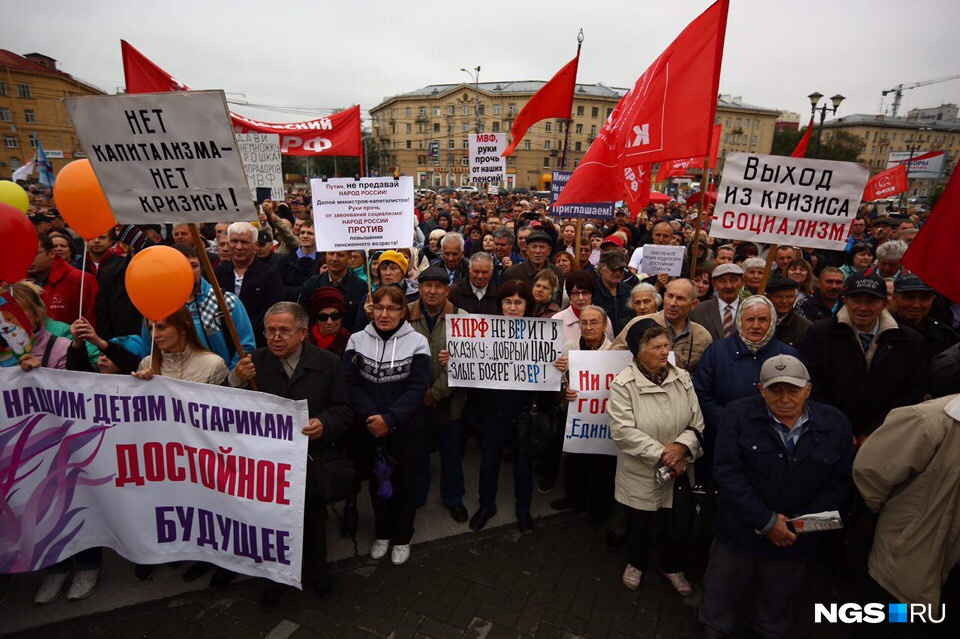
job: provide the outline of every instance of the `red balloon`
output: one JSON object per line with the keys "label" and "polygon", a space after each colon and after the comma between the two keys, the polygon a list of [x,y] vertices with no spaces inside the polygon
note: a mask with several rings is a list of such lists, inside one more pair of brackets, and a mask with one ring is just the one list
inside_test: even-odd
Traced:
{"label": "red balloon", "polygon": [[36,258],[38,247],[38,238],[37,233],[33,225],[24,213],[7,204],[0,204],[0,238],[3,238],[3,249],[0,253],[0,280],[10,283],[18,281],[26,277],[28,268]]}

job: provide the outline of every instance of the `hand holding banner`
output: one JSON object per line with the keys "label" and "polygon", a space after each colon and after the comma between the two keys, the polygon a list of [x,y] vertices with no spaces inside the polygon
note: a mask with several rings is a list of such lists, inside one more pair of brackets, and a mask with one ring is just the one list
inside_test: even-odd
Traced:
{"label": "hand holding banner", "polygon": [[610,434],[607,404],[610,394],[610,386],[616,375],[629,366],[632,356],[630,351],[569,351],[569,387],[577,392],[577,399],[568,403],[563,452],[617,455],[617,448]]}

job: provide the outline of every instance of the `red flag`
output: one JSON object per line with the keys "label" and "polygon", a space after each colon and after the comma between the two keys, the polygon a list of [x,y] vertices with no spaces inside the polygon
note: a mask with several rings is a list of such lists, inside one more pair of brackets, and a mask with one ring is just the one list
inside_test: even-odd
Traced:
{"label": "red flag", "polygon": [[[703,168],[703,157],[697,157],[666,161],[660,164],[656,178],[656,182],[661,182],[665,179],[678,175],[684,175],[688,169],[697,168]],[[722,129],[722,125],[715,125],[713,131],[711,139],[711,149],[709,158],[709,168],[714,170],[718,154],[720,138]]]}
{"label": "red flag", "polygon": [[892,168],[886,170],[879,173],[868,181],[865,188],[862,199],[864,202],[868,202],[902,193],[908,189],[907,168],[905,164],[900,164]]}
{"label": "red flag", "polygon": [[579,51],[577,56],[558,71],[526,104],[516,117],[511,129],[512,143],[501,155],[510,157],[528,129],[535,123],[548,118],[569,119],[571,115],[571,111],[576,82],[579,57]]}
{"label": "red flag", "polygon": [[791,157],[798,158],[803,158],[806,156],[807,150],[813,127],[814,120],[812,116],[804,135],[801,139],[793,152],[792,151]]}
{"label": "red flag", "polygon": [[641,189],[634,167],[672,159],[705,156],[709,153],[709,140],[716,113],[719,77],[729,0],[718,0],[686,28],[637,81],[635,85],[618,103],[558,199],[557,205],[626,199],[629,192],[637,193]]}
{"label": "red flag", "polygon": [[637,191],[627,191],[625,201],[629,206],[631,222],[635,220],[641,210],[647,206],[650,202],[652,165],[641,165],[632,169],[627,169],[633,172],[638,183],[639,187]]}
{"label": "red flag", "polygon": [[[311,156],[362,156],[360,107],[356,106],[339,113],[305,122],[285,123],[260,122],[232,112],[230,114],[234,130],[241,133],[255,132],[279,134],[281,152],[286,155]],[[128,93],[151,93],[190,90],[187,86],[178,81],[125,41],[121,40],[121,46],[126,88]]]}
{"label": "red flag", "polygon": [[929,218],[914,239],[902,260],[903,265],[936,290],[954,302],[960,302],[960,263],[956,256],[956,238],[960,237],[960,170],[955,169],[946,188],[938,200]]}

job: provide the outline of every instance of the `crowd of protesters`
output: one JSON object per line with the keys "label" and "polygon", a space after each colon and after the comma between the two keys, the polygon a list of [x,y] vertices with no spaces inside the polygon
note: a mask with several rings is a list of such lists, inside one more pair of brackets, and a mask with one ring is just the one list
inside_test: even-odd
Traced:
{"label": "crowd of protesters", "polygon": [[[585,511],[607,535],[608,550],[628,549],[622,585],[634,591],[655,565],[681,596],[693,591],[686,574],[701,575],[705,593],[699,616],[708,637],[729,635],[749,584],[757,584],[750,624],[759,637],[782,637],[791,625],[791,603],[809,563],[820,560],[836,582],[855,578],[878,600],[937,604],[956,591],[960,540],[960,300],[946,299],[899,263],[928,214],[861,208],[843,252],[781,245],[775,251],[748,241],[724,241],[696,231],[699,210],[681,200],[578,223],[551,218],[548,202],[528,193],[497,194],[418,191],[410,248],[320,253],[308,195],[295,190],[282,202],[264,202],[257,221],[201,225],[203,245],[197,245],[186,226],[119,226],[107,235],[83,243],[58,217],[50,193],[32,187],[30,217],[41,239],[27,282],[8,283],[38,337],[32,354],[19,361],[24,371],[40,366],[248,387],[310,403],[310,455],[332,446],[344,447],[356,463],[356,485],[344,505],[340,534],[349,538],[363,525],[376,530],[370,556],[400,565],[410,557],[417,509],[429,501],[431,455],[440,457],[440,499],[454,521],[478,532],[490,522],[505,523],[510,500],[498,495],[504,465],[511,469],[515,522],[522,534],[536,528],[530,513],[533,491],[559,493],[550,508]],[[448,383],[445,317],[470,313],[560,319],[564,354],[554,365],[565,374],[570,350],[630,350],[634,360],[613,380],[608,410],[617,456],[561,453],[566,404],[577,398],[566,379],[559,393],[454,388]],[[195,267],[195,289],[188,304],[163,322],[145,322],[124,291],[124,273],[135,252],[160,243],[175,246]],[[84,598],[94,590],[103,560],[98,548],[51,568],[35,602]],[[326,565],[327,503],[307,490],[304,581],[322,595],[332,588]],[[687,246],[682,278],[644,271],[641,248],[647,244]],[[841,512],[844,531],[803,534],[791,519],[825,511]],[[245,354],[242,359],[228,333],[212,287],[199,262],[208,254]],[[466,494],[462,459],[474,437],[482,453],[477,496]],[[534,447],[525,433],[532,416],[553,421],[555,437]],[[683,489],[696,486],[706,529],[691,524]],[[357,496],[368,481],[373,517],[363,520]],[[283,590],[271,585],[264,590],[264,606],[274,605]],[[224,586],[233,574],[218,568],[210,583]],[[198,563],[184,577],[197,579],[210,567]],[[150,579],[152,566],[136,566],[136,579]],[[392,469],[387,490],[382,465]]]}

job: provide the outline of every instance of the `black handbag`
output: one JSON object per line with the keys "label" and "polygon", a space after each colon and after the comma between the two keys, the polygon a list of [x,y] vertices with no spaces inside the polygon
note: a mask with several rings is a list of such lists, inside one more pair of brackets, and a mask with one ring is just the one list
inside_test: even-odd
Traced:
{"label": "black handbag", "polygon": [[316,458],[308,456],[308,462],[313,471],[314,479],[314,486],[320,499],[326,503],[332,503],[344,500],[353,495],[355,467],[353,461],[347,455],[345,451],[334,446],[327,446]]}
{"label": "black handbag", "polygon": [[557,427],[551,411],[541,412],[535,400],[533,400],[529,408],[518,416],[515,422],[517,434],[517,443],[518,453],[525,454],[531,459],[539,459],[549,449],[556,434]]}
{"label": "black handbag", "polygon": [[[673,520],[674,534],[677,538],[689,541],[696,540],[708,539],[714,516],[716,504],[716,492],[712,487],[701,485],[691,485],[689,476],[685,473],[683,477],[677,477],[674,482],[673,495]],[[687,427],[696,437],[701,448],[704,444],[701,433],[692,427]]]}

